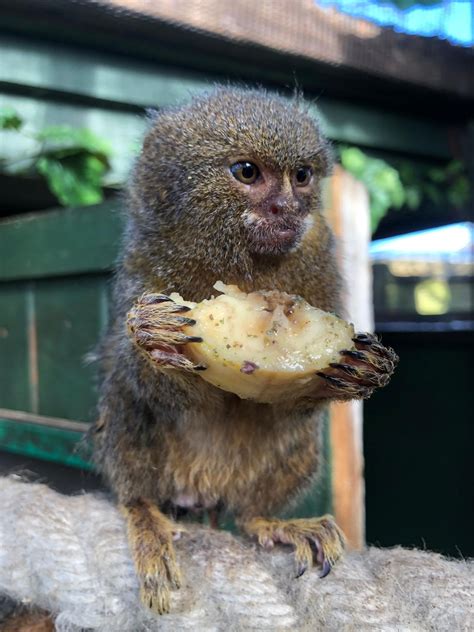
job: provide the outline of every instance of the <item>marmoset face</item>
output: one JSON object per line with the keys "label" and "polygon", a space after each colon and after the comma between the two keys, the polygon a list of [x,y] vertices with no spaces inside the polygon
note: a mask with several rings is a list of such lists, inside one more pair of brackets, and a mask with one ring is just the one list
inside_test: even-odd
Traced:
{"label": "marmoset face", "polygon": [[327,144],[316,122],[307,112],[301,100],[284,98],[264,91],[221,88],[194,98],[188,105],[159,112],[144,144],[132,188],[147,225],[167,236],[190,253],[205,250],[217,269],[222,264],[257,255],[271,255],[282,256],[298,248],[319,208],[321,179],[327,174],[330,162]]}
{"label": "marmoset face", "polygon": [[303,162],[293,168],[282,170],[266,165],[260,160],[250,157],[238,159],[229,166],[230,184],[238,190],[242,196],[247,198],[247,208],[242,214],[242,220],[248,239],[249,249],[256,254],[282,254],[296,248],[307,230],[312,225],[311,210],[311,200],[318,185],[312,165]]}

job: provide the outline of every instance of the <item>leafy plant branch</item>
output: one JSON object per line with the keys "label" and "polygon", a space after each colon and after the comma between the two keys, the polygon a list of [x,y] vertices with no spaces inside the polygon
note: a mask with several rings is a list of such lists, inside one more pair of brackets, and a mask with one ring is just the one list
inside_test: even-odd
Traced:
{"label": "leafy plant branch", "polygon": [[62,205],[67,206],[96,204],[104,199],[103,184],[104,178],[110,170],[110,162],[111,150],[108,144],[89,130],[74,128],[67,126],[50,126],[32,134],[24,130],[24,121],[14,109],[9,107],[0,107],[0,131],[19,134],[34,140],[38,144],[38,148],[33,154],[15,161],[0,160],[0,167],[5,171],[25,174],[36,173],[43,177],[51,191]]}
{"label": "leafy plant branch", "polygon": [[439,207],[446,206],[461,208],[469,201],[470,187],[464,164],[456,159],[442,166],[419,165],[409,160],[399,159],[390,164],[384,160],[372,157],[356,147],[339,146],[338,151],[341,165],[366,186],[369,194],[372,232],[374,232],[381,220],[391,208],[398,209],[405,206],[412,210],[418,209],[423,202],[428,201]]}

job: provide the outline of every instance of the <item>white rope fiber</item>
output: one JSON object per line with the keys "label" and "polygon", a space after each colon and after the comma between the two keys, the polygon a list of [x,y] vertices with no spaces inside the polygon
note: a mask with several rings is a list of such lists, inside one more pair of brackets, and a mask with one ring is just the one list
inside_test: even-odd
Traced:
{"label": "white rope fiber", "polygon": [[383,632],[474,631],[474,563],[464,561],[450,561],[437,554],[405,549],[369,549],[361,553],[351,553],[322,581],[316,572],[308,571],[300,579],[294,579],[293,559],[286,547],[278,547],[272,552],[260,551],[253,544],[223,532],[192,525],[175,545],[184,579],[182,589],[173,593],[171,614],[157,617],[141,606],[138,597],[138,585],[128,550],[123,518],[111,502],[93,495],[63,496],[40,484],[25,483],[15,478],[0,478],[0,594],[49,610],[56,618],[56,629],[60,632],[77,632],[84,629],[103,632],[188,631],[210,632],[259,631],[379,631]]}

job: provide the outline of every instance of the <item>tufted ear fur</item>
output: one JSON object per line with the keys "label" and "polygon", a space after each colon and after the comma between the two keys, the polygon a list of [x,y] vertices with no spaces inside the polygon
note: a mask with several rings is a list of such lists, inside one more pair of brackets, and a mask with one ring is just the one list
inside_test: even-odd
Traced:
{"label": "tufted ear fur", "polygon": [[148,121],[150,126],[153,125],[159,116],[159,110],[156,108],[149,107],[151,108],[146,108],[145,112],[147,120]]}

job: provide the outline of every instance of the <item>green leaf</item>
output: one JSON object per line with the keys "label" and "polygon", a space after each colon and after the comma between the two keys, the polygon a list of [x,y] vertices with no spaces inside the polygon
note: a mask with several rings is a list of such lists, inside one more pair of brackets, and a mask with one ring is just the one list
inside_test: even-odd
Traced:
{"label": "green leaf", "polygon": [[426,172],[428,176],[433,182],[438,183],[442,183],[446,181],[447,177],[448,177],[447,170],[439,167],[433,167]]}
{"label": "green leaf", "polygon": [[13,108],[9,106],[0,106],[0,129],[5,130],[18,130],[23,126],[23,121],[21,118]]}
{"label": "green leaf", "polygon": [[343,167],[357,177],[363,174],[367,167],[367,156],[359,149],[355,147],[346,147],[341,149],[340,154],[341,163]]}
{"label": "green leaf", "polygon": [[414,210],[418,208],[421,202],[422,196],[421,192],[419,188],[415,186],[406,186],[405,189],[406,203],[411,210]]}
{"label": "green leaf", "polygon": [[423,187],[425,192],[427,196],[434,204],[438,205],[442,203],[443,199],[443,195],[441,189],[435,185],[430,182],[426,182]]}
{"label": "green leaf", "polygon": [[54,153],[58,156],[66,156],[75,153],[79,150],[84,150],[101,157],[105,162],[111,154],[111,149],[109,144],[89,130],[85,129],[74,128],[67,126],[53,126],[42,129],[36,136],[37,140],[43,143],[45,153]]}
{"label": "green leaf", "polygon": [[449,162],[445,169],[446,172],[449,176],[458,175],[462,174],[465,170],[465,166],[464,166],[463,162],[462,162],[458,160],[451,160],[453,161]]}
{"label": "green leaf", "polygon": [[49,188],[62,204],[66,206],[97,204],[103,200],[102,179],[107,168],[98,157],[85,153],[60,159],[56,157],[43,156],[37,160],[36,165],[37,171],[46,178]]}
{"label": "green leaf", "polygon": [[42,142],[43,146],[40,159],[36,163],[36,169],[46,178],[49,187],[63,205],[88,205],[97,203],[103,200],[102,185],[103,177],[110,168],[109,158],[111,151],[108,144],[89,130],[83,129],[77,129],[65,126],[52,126],[44,129],[36,135],[37,140]]}
{"label": "green leaf", "polygon": [[447,190],[447,196],[449,203],[458,208],[461,207],[468,202],[470,190],[470,184],[468,178],[465,176],[459,176]]}
{"label": "green leaf", "polygon": [[383,160],[370,157],[358,148],[352,147],[342,147],[340,151],[341,165],[365,185],[369,193],[372,230],[374,230],[391,207],[400,208],[406,201],[405,190],[397,170]]}

